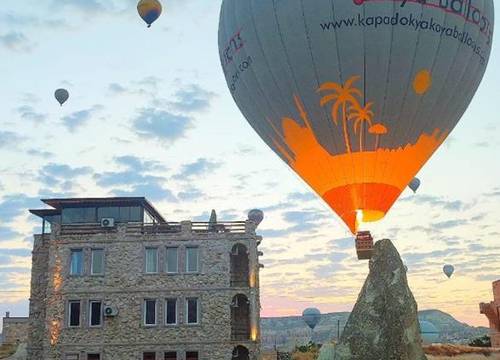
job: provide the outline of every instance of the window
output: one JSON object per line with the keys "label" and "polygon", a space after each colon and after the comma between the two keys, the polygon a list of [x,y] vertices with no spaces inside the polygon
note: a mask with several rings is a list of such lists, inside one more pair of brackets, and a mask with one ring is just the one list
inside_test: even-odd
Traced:
{"label": "window", "polygon": [[146,248],[146,265],[145,267],[146,273],[157,273],[158,271],[158,249],[156,248]]}
{"label": "window", "polygon": [[101,359],[100,354],[88,354],[87,356],[87,360],[99,360]]}
{"label": "window", "polygon": [[97,223],[96,214],[96,208],[63,208],[62,211],[62,224],[85,223]]}
{"label": "window", "polygon": [[156,360],[156,353],[154,352],[147,352],[143,353],[143,360]]}
{"label": "window", "polygon": [[190,324],[198,324],[198,317],[199,313],[198,304],[198,299],[196,298],[189,298],[187,299],[186,300],[186,305],[187,323]]}
{"label": "window", "polygon": [[71,251],[70,271],[70,275],[83,275],[83,250],[81,249],[75,249]]}
{"label": "window", "polygon": [[189,247],[187,248],[186,249],[186,272],[198,272],[199,270],[199,249],[196,247]]}
{"label": "window", "polygon": [[94,275],[100,275],[104,274],[104,250],[102,249],[92,249],[91,254],[91,274]]}
{"label": "window", "polygon": [[176,247],[168,247],[166,253],[166,259],[167,263],[166,265],[167,273],[177,273],[178,271],[178,248]]}
{"label": "window", "polygon": [[198,352],[196,351],[189,351],[187,352],[186,353],[186,360],[198,360],[199,358]]}
{"label": "window", "polygon": [[80,326],[81,305],[80,301],[70,301],[68,304],[69,322],[69,326],[72,327],[76,327]]}
{"label": "window", "polygon": [[79,360],[79,354],[66,354],[65,356],[65,360]]}
{"label": "window", "polygon": [[179,359],[177,357],[177,352],[172,351],[170,352],[166,352],[164,358],[164,360],[175,360]]}
{"label": "window", "polygon": [[165,304],[166,322],[167,325],[176,325],[177,323],[177,299],[167,299]]}
{"label": "window", "polygon": [[156,320],[157,314],[156,304],[156,300],[152,299],[146,299],[144,302],[144,324],[147,326],[153,326],[157,324]]}
{"label": "window", "polygon": [[100,301],[90,301],[89,312],[89,325],[92,327],[97,327],[102,325],[102,302]]}

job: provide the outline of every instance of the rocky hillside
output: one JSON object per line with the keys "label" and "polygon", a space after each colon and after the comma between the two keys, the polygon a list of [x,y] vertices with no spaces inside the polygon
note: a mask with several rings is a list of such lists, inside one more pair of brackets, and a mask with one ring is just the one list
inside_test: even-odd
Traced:
{"label": "rocky hillside", "polygon": [[[338,331],[342,332],[343,327],[346,323],[350,313],[346,312],[334,313],[323,314],[321,321],[312,334],[310,329],[305,324],[300,316],[267,318],[262,318],[261,324],[262,334],[262,344],[265,349],[269,349],[274,348],[275,343],[279,349],[291,349],[296,345],[305,344],[311,340],[311,335],[315,342],[321,343],[325,343],[337,338]],[[419,318],[433,323],[441,332],[441,337],[440,341],[444,343],[463,344],[467,344],[470,340],[484,335],[488,333],[488,329],[483,327],[473,327],[458,321],[448,314],[438,310],[427,310],[419,312]]]}

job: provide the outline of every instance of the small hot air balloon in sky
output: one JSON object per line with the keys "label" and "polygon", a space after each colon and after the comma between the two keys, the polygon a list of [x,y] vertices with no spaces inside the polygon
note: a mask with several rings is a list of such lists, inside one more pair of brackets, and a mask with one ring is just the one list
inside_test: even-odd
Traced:
{"label": "small hot air balloon in sky", "polygon": [[252,127],[275,153],[295,171],[338,215],[353,233],[357,232],[360,223],[382,219],[411,181],[452,131],[469,105],[485,73],[491,49],[494,24],[494,0],[468,1],[333,0],[290,1],[223,0],[221,9],[219,31],[219,54],[227,84],[236,103]]}
{"label": "small hot air balloon in sky", "polygon": [[256,226],[259,226],[262,221],[263,221],[264,215],[263,211],[258,209],[252,209],[248,214],[248,219],[254,222]]}
{"label": "small hot air balloon in sky", "polygon": [[321,320],[321,315],[320,311],[316,308],[308,308],[303,311],[302,317],[305,323],[313,330]]}
{"label": "small hot air balloon in sky", "polygon": [[443,267],[443,271],[445,275],[450,279],[454,272],[454,266],[448,264]]}
{"label": "small hot air balloon in sky", "polygon": [[161,3],[157,0],[140,0],[137,6],[137,9],[140,16],[147,24],[149,29],[151,27],[152,23],[156,21],[160,16],[162,12],[162,7]]}
{"label": "small hot air balloon in sky", "polygon": [[415,178],[412,179],[408,186],[414,193],[416,193],[421,184],[421,183],[420,179],[419,179],[415,177]]}
{"label": "small hot air balloon in sky", "polygon": [[61,106],[68,100],[69,96],[69,92],[65,89],[64,89],[61,88],[56,90],[54,96]]}

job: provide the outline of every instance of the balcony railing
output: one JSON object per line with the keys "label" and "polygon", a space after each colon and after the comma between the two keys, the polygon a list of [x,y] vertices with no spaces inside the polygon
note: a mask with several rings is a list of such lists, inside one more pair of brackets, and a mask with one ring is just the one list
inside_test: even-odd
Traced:
{"label": "balcony railing", "polygon": [[[188,221],[180,223],[176,222],[162,223],[126,223],[126,234],[174,234],[184,232],[198,234],[210,234],[237,233],[242,234],[246,233],[249,229],[246,222],[242,221],[236,222],[220,222],[216,223],[200,222],[190,222]],[[65,224],[60,226],[60,235],[67,235],[92,234],[109,233],[113,233],[118,231],[118,226],[110,227],[104,227],[97,223],[86,223],[84,224]]]}

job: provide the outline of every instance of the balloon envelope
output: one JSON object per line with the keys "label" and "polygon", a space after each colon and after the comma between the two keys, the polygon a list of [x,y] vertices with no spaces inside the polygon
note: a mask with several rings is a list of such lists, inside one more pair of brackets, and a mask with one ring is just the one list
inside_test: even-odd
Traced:
{"label": "balloon envelope", "polygon": [[308,308],[303,311],[303,315],[302,316],[305,323],[313,330],[320,321],[321,319],[321,314],[319,310],[315,308]]}
{"label": "balloon envelope", "polygon": [[420,323],[421,338],[425,344],[429,344],[436,343],[439,339],[440,335],[439,331],[436,326],[432,323],[428,321],[424,321],[422,320],[418,322]]}
{"label": "balloon envelope", "polygon": [[257,226],[263,221],[264,215],[263,211],[256,209],[252,209],[248,214],[248,219],[254,222]]}
{"label": "balloon envelope", "polygon": [[357,214],[364,221],[377,221],[385,215],[409,183],[454,128],[471,101],[484,74],[489,57],[493,30],[493,0],[470,2],[429,0],[425,1],[323,0],[290,0],[284,1],[224,0],[221,8],[219,32],[219,53],[226,81],[235,101],[250,124],[269,146],[324,199],[354,233],[357,229]]}
{"label": "balloon envelope", "polygon": [[446,265],[443,267],[443,271],[445,275],[450,279],[454,272],[454,266],[452,265]]}
{"label": "balloon envelope", "polygon": [[68,100],[69,96],[69,92],[65,89],[57,89],[55,92],[54,96],[61,106]]}
{"label": "balloon envelope", "polygon": [[150,27],[152,23],[158,19],[162,12],[162,7],[161,3],[157,0],[140,0],[137,6],[137,9],[140,16],[146,23]]}
{"label": "balloon envelope", "polygon": [[414,178],[410,183],[408,186],[415,194],[421,184],[421,182],[418,178]]}

